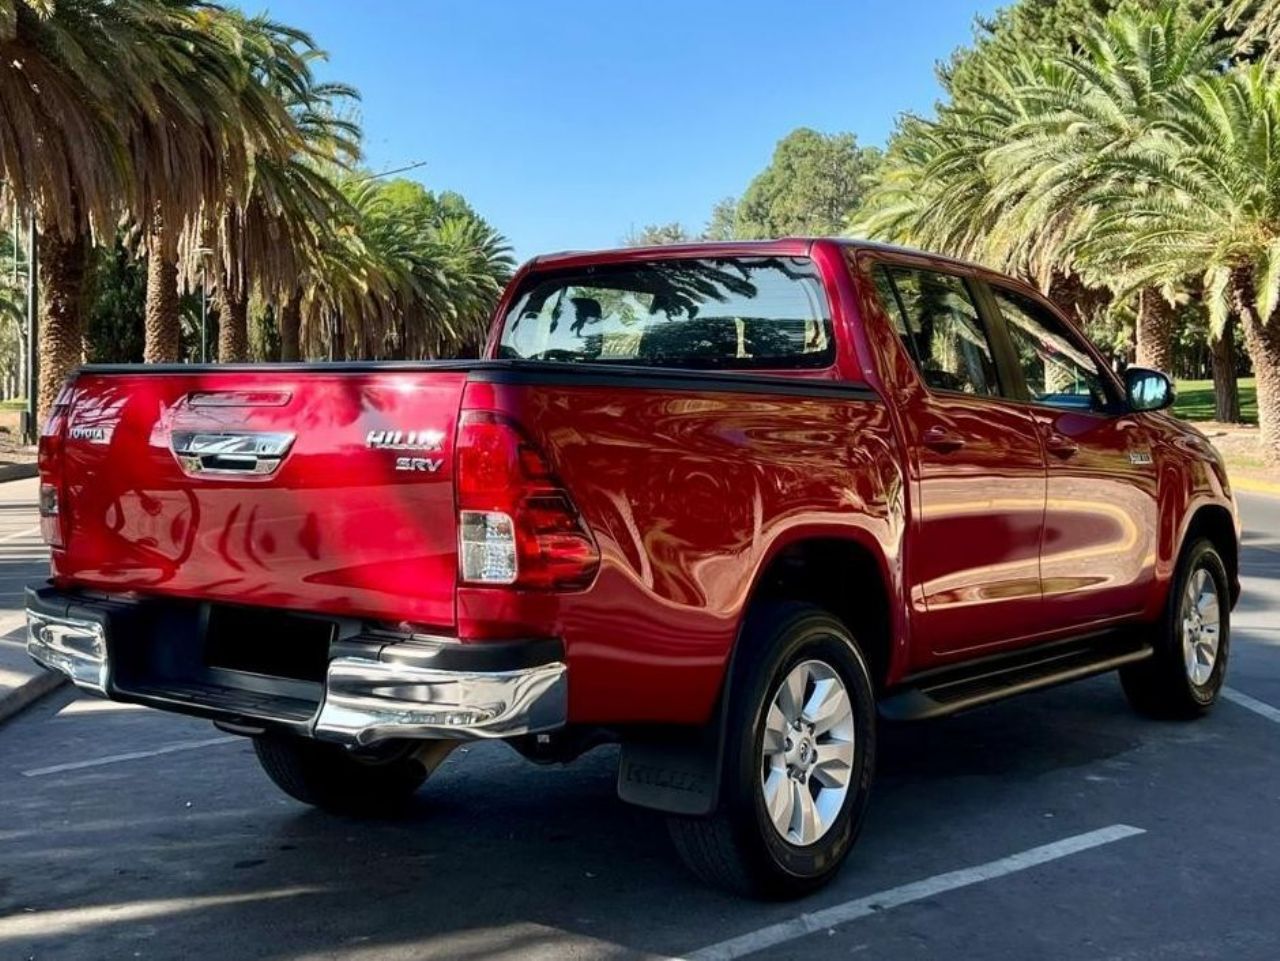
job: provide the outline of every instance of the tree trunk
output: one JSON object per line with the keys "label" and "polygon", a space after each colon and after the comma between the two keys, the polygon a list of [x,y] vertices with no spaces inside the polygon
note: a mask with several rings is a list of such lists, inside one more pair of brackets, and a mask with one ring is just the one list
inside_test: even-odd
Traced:
{"label": "tree trunk", "polygon": [[1089,321],[1112,301],[1111,292],[1102,287],[1090,287],[1083,282],[1078,274],[1055,271],[1051,277],[1046,296],[1068,315],[1080,330],[1086,329]]}
{"label": "tree trunk", "polygon": [[1171,374],[1173,365],[1172,337],[1175,315],[1175,311],[1155,288],[1147,288],[1140,292],[1137,319],[1137,333],[1136,366],[1149,368]]}
{"label": "tree trunk", "polygon": [[341,361],[346,359],[345,340],[345,331],[341,315],[336,313],[330,318],[329,332],[330,334],[329,355],[329,361]]}
{"label": "tree trunk", "polygon": [[248,300],[247,295],[220,292],[218,296],[219,307],[218,356],[219,363],[238,363],[248,361],[248,321],[247,314]]}
{"label": "tree trunk", "polygon": [[1261,324],[1245,321],[1245,339],[1255,370],[1260,431],[1264,458],[1273,465],[1280,465],[1280,323]]}
{"label": "tree trunk", "polygon": [[64,383],[83,358],[83,291],[88,252],[87,239],[82,235],[68,241],[60,237],[55,228],[39,235],[38,270],[41,286],[41,314],[39,336],[39,358],[38,417],[41,424],[45,421]]}
{"label": "tree trunk", "polygon": [[180,327],[178,299],[176,253],[172,232],[167,231],[158,210],[153,217],[148,247],[148,268],[146,293],[144,363],[174,363],[180,360]]}
{"label": "tree trunk", "polygon": [[300,329],[301,317],[300,310],[301,293],[295,291],[281,308],[279,324],[281,342],[280,357],[281,362],[296,362],[300,360]]}
{"label": "tree trunk", "polygon": [[1263,457],[1269,464],[1280,465],[1280,318],[1274,316],[1264,319],[1259,316],[1251,271],[1245,267],[1233,270],[1231,293],[1234,308],[1241,318],[1247,348],[1255,372],[1260,431]]}
{"label": "tree trunk", "polygon": [[1234,332],[1234,319],[1228,321],[1221,335],[1210,342],[1212,372],[1215,401],[1215,420],[1224,423],[1241,423],[1238,381],[1236,370],[1236,352]]}

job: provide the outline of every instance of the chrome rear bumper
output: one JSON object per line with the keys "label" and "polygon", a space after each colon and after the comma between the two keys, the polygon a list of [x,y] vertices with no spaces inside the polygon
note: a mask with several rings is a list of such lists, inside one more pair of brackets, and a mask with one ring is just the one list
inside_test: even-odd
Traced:
{"label": "chrome rear bumper", "polygon": [[362,745],[394,737],[423,738],[500,738],[554,729],[565,725],[567,709],[566,667],[562,662],[502,672],[466,672],[434,669],[353,657],[339,657],[329,664],[324,699],[313,725],[315,737]]}
{"label": "chrome rear bumper", "polygon": [[78,687],[105,697],[108,671],[104,625],[89,621],[44,615],[28,609],[27,614],[28,637],[27,644],[28,653],[36,662],[49,669],[67,675]]}
{"label": "chrome rear bumper", "polygon": [[[316,683],[310,702],[298,700],[298,682],[288,682],[290,696],[273,697],[270,685],[227,686],[225,671],[213,683],[186,677],[176,682],[148,676],[144,683],[120,677],[112,654],[131,631],[148,630],[145,618],[130,618],[117,601],[101,602],[59,595],[47,588],[27,591],[28,653],[37,663],[68,676],[80,688],[105,697],[208,717],[245,732],[276,725],[299,734],[355,747],[392,739],[465,739],[502,738],[553,730],[567,724],[567,671],[558,642],[427,643],[348,638],[342,644],[343,653],[330,659],[323,685]],[[163,644],[184,644],[182,636],[162,639]]]}

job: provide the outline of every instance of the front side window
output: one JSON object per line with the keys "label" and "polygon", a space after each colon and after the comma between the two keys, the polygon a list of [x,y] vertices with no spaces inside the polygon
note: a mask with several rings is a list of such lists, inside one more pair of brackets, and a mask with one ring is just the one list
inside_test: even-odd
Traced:
{"label": "front side window", "polygon": [[959,277],[919,269],[893,266],[880,266],[884,278],[876,280],[883,299],[890,290],[895,296],[893,302],[885,304],[886,310],[900,318],[896,326],[925,383],[931,388],[984,396],[996,396],[1000,391],[991,343],[966,283]]}
{"label": "front side window", "polygon": [[1066,409],[1102,411],[1109,406],[1109,398],[1105,377],[1095,360],[1083,349],[1058,317],[1038,303],[1015,291],[993,287],[992,292],[1008,329],[1031,398],[1038,403]]}
{"label": "front side window", "polygon": [[733,257],[696,259],[674,258],[533,273],[522,283],[503,322],[498,356],[511,359],[722,369],[822,367],[834,362],[834,349],[830,311],[818,271],[810,259],[797,257]]}

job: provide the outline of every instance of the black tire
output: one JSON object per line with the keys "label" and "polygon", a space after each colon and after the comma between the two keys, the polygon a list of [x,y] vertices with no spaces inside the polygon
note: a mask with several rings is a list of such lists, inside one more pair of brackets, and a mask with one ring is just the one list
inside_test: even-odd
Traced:
{"label": "black tire", "polygon": [[[865,659],[847,628],[824,610],[809,604],[790,603],[764,606],[752,612],[736,655],[725,734],[724,759],[718,811],[705,818],[669,818],[670,832],[678,852],[693,872],[704,882],[748,896],[773,900],[804,896],[825,884],[838,872],[860,832],[868,804],[875,766],[876,720],[873,686]],[[783,836],[766,811],[762,776],[765,770],[764,743],[765,718],[784,679],[798,664],[815,661],[827,666],[839,676],[847,693],[853,721],[854,752],[845,799],[826,831],[814,842],[800,847]]]}
{"label": "black tire", "polygon": [[[1230,645],[1230,598],[1228,577],[1222,560],[1212,543],[1206,539],[1198,539],[1185,547],[1171,583],[1164,614],[1152,632],[1151,641],[1156,653],[1152,658],[1122,668],[1120,674],[1123,690],[1132,707],[1141,714],[1158,719],[1193,719],[1204,715],[1214,706],[1225,679]],[[1184,628],[1183,621],[1189,607],[1188,582],[1203,570],[1213,582],[1218,601],[1218,646],[1211,673],[1198,684],[1188,667],[1183,645]]]}
{"label": "black tire", "polygon": [[415,755],[415,745],[393,745],[376,752],[354,754],[337,745],[281,734],[263,734],[253,738],[256,756],[263,770],[278,787],[296,800],[335,813],[350,815],[372,815],[393,813],[404,805],[426,779],[428,770]]}

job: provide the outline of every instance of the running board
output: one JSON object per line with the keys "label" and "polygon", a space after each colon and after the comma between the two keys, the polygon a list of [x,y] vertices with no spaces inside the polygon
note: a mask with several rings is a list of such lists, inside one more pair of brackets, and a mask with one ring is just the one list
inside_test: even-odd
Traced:
{"label": "running board", "polygon": [[1152,656],[1152,646],[1125,634],[1109,633],[988,657],[965,664],[926,671],[908,678],[878,703],[880,716],[889,720],[921,720],[944,716],[1010,697],[1107,672]]}

